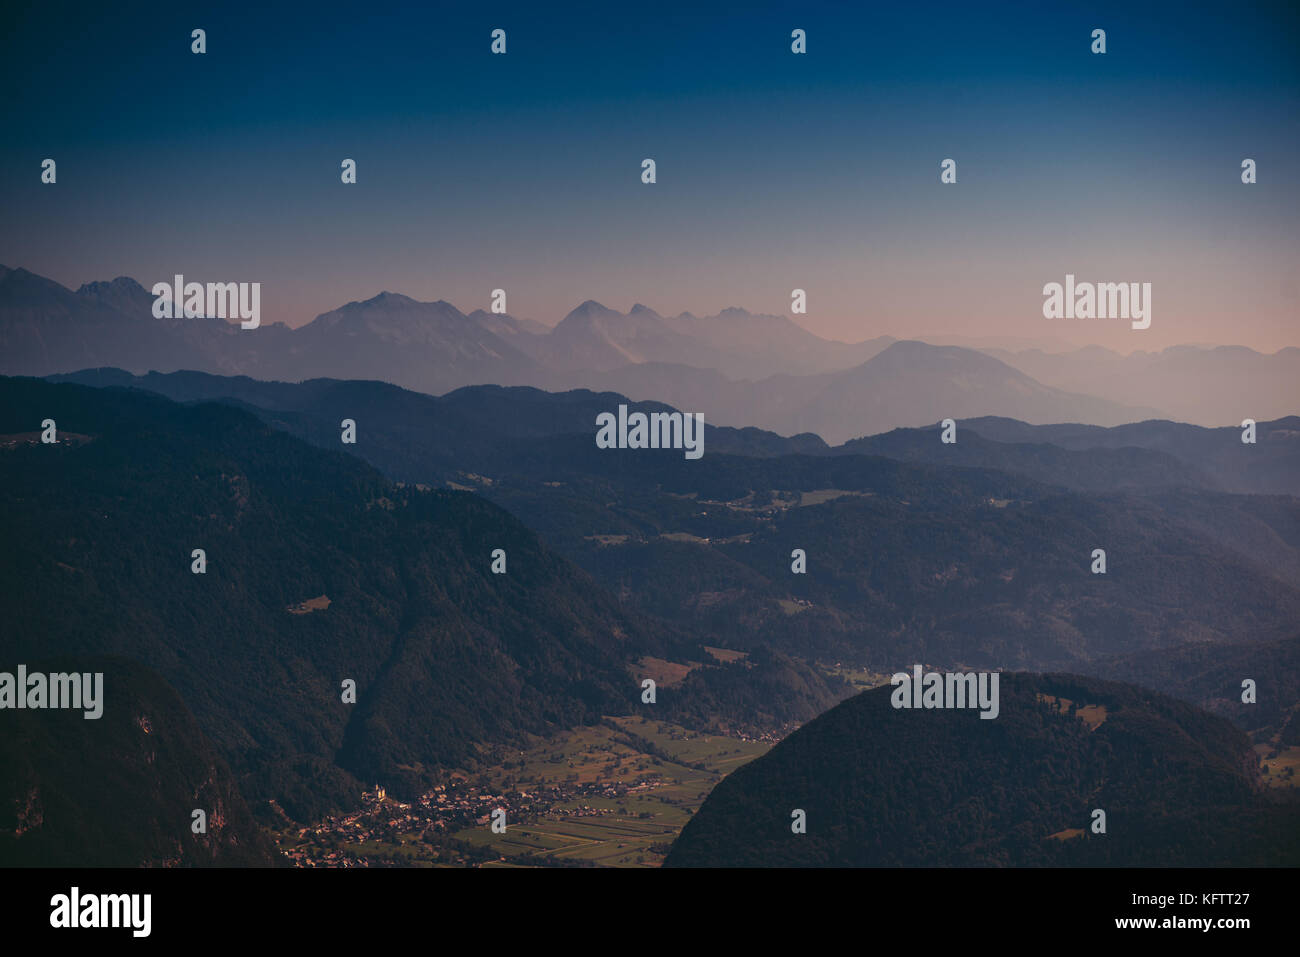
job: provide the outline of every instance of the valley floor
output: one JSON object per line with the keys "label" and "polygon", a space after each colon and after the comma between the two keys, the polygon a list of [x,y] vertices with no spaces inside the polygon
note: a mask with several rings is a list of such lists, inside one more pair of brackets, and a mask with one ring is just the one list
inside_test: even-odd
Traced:
{"label": "valley floor", "polygon": [[[727,735],[694,732],[672,724],[635,717],[618,717],[535,742],[512,758],[470,773],[456,772],[450,782],[424,794],[410,805],[367,791],[358,810],[302,828],[279,830],[274,836],[281,853],[302,867],[375,866],[582,866],[654,867],[660,864],[673,840],[718,782],[731,771],[766,752],[774,742]],[[506,809],[506,833],[493,833],[490,816],[498,807]]]}

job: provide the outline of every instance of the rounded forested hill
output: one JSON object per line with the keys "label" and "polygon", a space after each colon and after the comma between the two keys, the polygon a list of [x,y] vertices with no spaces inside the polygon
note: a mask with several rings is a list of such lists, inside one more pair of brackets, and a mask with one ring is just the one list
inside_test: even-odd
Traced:
{"label": "rounded forested hill", "polygon": [[[1295,805],[1268,804],[1258,786],[1256,758],[1245,735],[1225,721],[1170,698],[1128,685],[1072,676],[1005,673],[1000,678],[1000,715],[982,720],[977,709],[894,709],[889,685],[861,693],[801,728],[767,754],[724,778],[683,831],[667,857],[667,866],[836,866],[1171,865],[1210,866],[1300,863],[1300,816]],[[1092,834],[1093,809],[1105,810],[1106,834]],[[806,833],[792,833],[792,811],[806,811]]]}

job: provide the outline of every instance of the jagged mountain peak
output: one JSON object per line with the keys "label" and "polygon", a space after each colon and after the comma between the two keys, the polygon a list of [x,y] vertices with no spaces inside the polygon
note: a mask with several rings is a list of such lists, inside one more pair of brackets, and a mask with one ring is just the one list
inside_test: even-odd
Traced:
{"label": "jagged mountain peak", "polygon": [[94,281],[82,284],[76,291],[77,295],[88,296],[93,296],[105,291],[145,292],[144,287],[134,278],[126,276],[119,276],[110,281]]}
{"label": "jagged mountain peak", "polygon": [[576,321],[589,321],[593,319],[616,317],[621,317],[621,314],[597,301],[590,299],[583,302],[566,315],[559,325],[563,326],[565,322]]}

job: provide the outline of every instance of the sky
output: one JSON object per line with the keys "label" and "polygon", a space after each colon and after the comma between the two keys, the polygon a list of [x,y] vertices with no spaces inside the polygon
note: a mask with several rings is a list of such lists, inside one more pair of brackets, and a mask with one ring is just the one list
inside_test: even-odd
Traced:
{"label": "sky", "polygon": [[[8,93],[0,159],[0,259],[71,286],[127,274],[147,286],[180,273],[195,281],[261,281],[263,321],[300,325],[338,305],[386,290],[474,310],[504,287],[510,314],[553,323],[586,298],[624,311],[639,301],[665,314],[710,314],[729,306],[789,314],[792,288],[807,290],[807,329],[851,342],[879,335],[1043,338],[1131,351],[1191,342],[1241,344],[1267,352],[1300,344],[1300,20],[1293,4],[1002,3],[998,5],[837,3],[521,4],[320,5],[45,5],[12,12],[0,44],[0,76]],[[1125,321],[1044,319],[1042,287],[1070,273],[1079,281],[1152,283],[1152,326],[1133,331]],[[1258,183],[1241,184],[1241,160],[1256,159]],[[57,184],[41,184],[41,160],[57,160]],[[207,53],[191,54],[191,29],[206,29]],[[507,54],[490,54],[492,29],[506,30]],[[357,184],[340,182],[342,159],[357,160]],[[957,183],[939,182],[943,159],[957,160]],[[790,52],[792,29],[806,30],[807,54]],[[1107,53],[1091,53],[1093,28],[1106,29]],[[656,160],[657,183],[641,183],[642,159]]]}

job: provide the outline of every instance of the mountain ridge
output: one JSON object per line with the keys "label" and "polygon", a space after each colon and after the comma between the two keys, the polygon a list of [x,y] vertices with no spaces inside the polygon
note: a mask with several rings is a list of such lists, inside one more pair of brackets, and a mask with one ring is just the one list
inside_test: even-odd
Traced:
{"label": "mountain ridge", "polygon": [[[890,336],[850,344],[822,339],[782,315],[760,315],[732,306],[711,317],[664,317],[644,304],[627,315],[587,299],[549,331],[511,316],[476,310],[467,315],[445,300],[423,302],[389,291],[338,306],[295,330],[265,317],[258,328],[246,330],[219,319],[155,319],[143,287],[126,277],[83,285],[78,294],[28,271],[6,269],[0,275],[0,374],[43,375],[113,365],[137,373],[185,369],[296,381],[318,377],[379,379],[435,395],[477,384],[529,385],[554,391],[578,387],[607,389],[704,413],[711,423],[792,433],[813,431],[834,442],[897,425],[918,424],[938,411],[939,397],[893,395],[871,386],[874,371],[888,367],[868,365],[899,342]],[[1151,409],[1128,409],[1107,400],[1025,385],[1022,374],[994,366],[981,352],[964,351],[963,388],[947,397],[942,415],[1007,414],[1032,420],[1035,408],[1051,408],[1053,421],[1072,417],[1059,412],[1079,408],[1083,419],[1107,424],[1150,416]],[[922,362],[927,346],[909,346],[911,361]],[[851,369],[861,369],[857,376],[835,377]]]}

